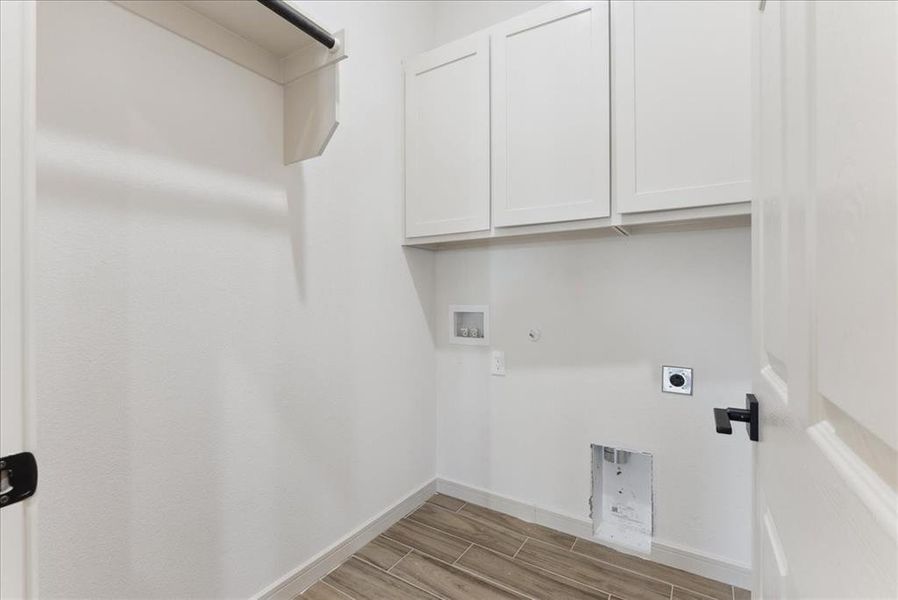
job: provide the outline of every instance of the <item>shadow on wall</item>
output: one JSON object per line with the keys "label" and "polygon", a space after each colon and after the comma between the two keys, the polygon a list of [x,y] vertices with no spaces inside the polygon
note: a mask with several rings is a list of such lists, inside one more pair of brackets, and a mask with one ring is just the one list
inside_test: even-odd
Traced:
{"label": "shadow on wall", "polygon": [[304,178],[304,167],[302,163],[290,165],[286,170],[286,202],[287,200],[289,234],[294,268],[297,293],[301,304],[306,298],[306,274],[304,261],[307,253],[306,206],[306,194]]}
{"label": "shadow on wall", "polygon": [[[215,408],[223,402],[207,375],[230,371],[223,360],[228,348],[218,340],[216,352],[194,310],[206,301],[195,286],[179,284],[178,269],[209,253],[198,233],[206,223],[233,232],[281,229],[283,220],[278,188],[270,183],[102,142],[41,129],[37,146],[38,192],[37,206],[36,349],[38,435],[43,441],[39,578],[44,596],[94,596],[98,592],[74,572],[90,573],[92,578],[105,581],[103,592],[124,597],[139,588],[147,593],[169,586],[187,594],[227,593],[227,585],[209,589],[189,573],[220,573],[222,568],[216,552],[198,553],[174,570],[169,554],[173,532],[179,532],[179,545],[222,549],[227,532],[214,523],[228,489],[229,473],[221,468],[220,454],[225,415]],[[92,502],[73,521],[67,496],[78,487],[92,490]],[[97,469],[71,469],[73,450],[83,464],[98,465]],[[60,536],[79,540],[79,553],[60,543]],[[153,231],[167,232],[154,240]]]}
{"label": "shadow on wall", "polygon": [[[39,582],[44,597],[248,597],[343,535],[389,485],[371,479],[373,470],[358,457],[386,454],[381,448],[361,449],[355,432],[366,429],[383,406],[417,409],[414,376],[397,369],[387,379],[371,361],[361,305],[377,316],[390,305],[395,286],[404,286],[396,314],[418,310],[395,246],[386,251],[388,292],[367,304],[355,260],[364,250],[368,268],[385,262],[360,241],[339,239],[349,231],[380,235],[380,225],[347,229],[350,218],[393,217],[377,205],[365,214],[320,198],[337,195],[326,185],[311,189],[312,181],[331,180],[345,198],[354,182],[327,172],[328,163],[283,166],[281,88],[107,2],[41,3],[38,9],[38,176],[35,365],[38,436],[43,442]],[[410,335],[399,335],[406,356],[426,350],[424,328],[417,325]],[[396,444],[392,452],[422,466],[411,444]],[[72,504],[71,489],[92,489],[91,501]],[[365,189],[391,191],[386,174]],[[72,469],[71,456],[98,468]],[[374,408],[372,389],[388,397]],[[382,147],[381,132],[366,126],[373,139]],[[372,38],[393,39],[371,25]],[[369,112],[372,95],[359,93]],[[394,318],[380,320],[392,332]],[[393,59],[382,63],[396,73]]]}
{"label": "shadow on wall", "polygon": [[[51,201],[60,194],[66,204],[75,199],[81,204],[93,204],[109,210],[124,210],[157,217],[219,222],[237,227],[253,227],[265,229],[285,229],[286,216],[283,187],[276,182],[238,174],[231,170],[218,169],[141,152],[137,149],[97,140],[90,141],[64,132],[40,129],[37,143],[37,160],[40,171],[39,179],[41,199]],[[118,198],[116,203],[109,202],[109,198]]]}
{"label": "shadow on wall", "polygon": [[402,247],[403,254],[410,273],[421,308],[424,314],[433,344],[437,345],[438,336],[436,328],[440,322],[439,313],[436,309],[436,285],[434,267],[434,253],[428,250],[406,247]]}
{"label": "shadow on wall", "polygon": [[[344,432],[353,431],[350,383],[329,380],[326,365],[334,355],[315,343],[328,328],[319,326],[305,306],[307,234],[302,166],[289,169],[285,190],[280,164],[255,176],[198,160],[174,159],[126,146],[43,128],[38,137],[37,275],[36,292],[39,437],[55,441],[44,445],[40,580],[45,596],[96,597],[99,589],[113,597],[182,595],[223,597],[253,593],[261,572],[266,581],[296,564],[299,543],[284,532],[309,532],[302,506],[303,481],[316,481],[336,497],[327,499],[336,512],[354,496],[344,483],[352,461],[351,444],[333,444],[334,433],[308,417],[311,411],[327,424],[339,421]],[[71,489],[87,486],[98,495],[73,522],[65,497]],[[75,450],[83,461],[103,469],[72,470],[68,459]],[[59,537],[80,540],[78,554]],[[310,535],[304,553],[322,545]],[[330,312],[316,320],[329,323]],[[332,532],[316,532],[327,540]]]}

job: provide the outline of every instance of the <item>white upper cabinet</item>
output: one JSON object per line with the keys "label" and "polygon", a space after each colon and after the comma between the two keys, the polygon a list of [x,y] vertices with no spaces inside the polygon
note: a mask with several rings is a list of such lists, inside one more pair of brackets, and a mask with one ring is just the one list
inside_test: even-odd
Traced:
{"label": "white upper cabinet", "polygon": [[405,65],[406,244],[418,245],[604,227],[629,228],[659,222],[738,219],[750,215],[751,19],[756,3],[741,1],[555,1],[410,60]]}
{"label": "white upper cabinet", "polygon": [[478,34],[449,44],[410,60],[405,64],[405,155],[406,237],[414,237],[486,230],[490,229],[490,138],[489,39],[488,34]]}
{"label": "white upper cabinet", "polygon": [[733,2],[618,0],[612,5],[613,112],[614,116],[614,185],[617,211],[627,213],[746,202],[751,199],[750,167],[750,13],[757,3]]}
{"label": "white upper cabinet", "polygon": [[606,217],[610,214],[609,12],[608,1],[596,2],[559,2],[549,4],[498,25],[491,30],[492,44],[493,221],[496,227]]}

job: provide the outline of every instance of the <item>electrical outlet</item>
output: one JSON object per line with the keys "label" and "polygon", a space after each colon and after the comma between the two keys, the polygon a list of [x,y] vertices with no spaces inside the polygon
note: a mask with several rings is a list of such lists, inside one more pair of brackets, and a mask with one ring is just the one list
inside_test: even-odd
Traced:
{"label": "electrical outlet", "polygon": [[505,363],[505,354],[501,351],[493,351],[491,357],[491,375],[498,376],[505,376],[506,372]]}
{"label": "electrical outlet", "polygon": [[691,368],[664,366],[662,368],[662,392],[688,395],[692,395],[693,387],[693,374]]}

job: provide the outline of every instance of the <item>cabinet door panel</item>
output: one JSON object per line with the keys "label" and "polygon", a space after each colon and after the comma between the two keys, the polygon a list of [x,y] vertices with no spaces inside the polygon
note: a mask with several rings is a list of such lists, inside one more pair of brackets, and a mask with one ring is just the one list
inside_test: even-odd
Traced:
{"label": "cabinet door panel", "polygon": [[618,212],[628,213],[750,201],[750,11],[754,7],[743,1],[724,2],[639,0],[615,2],[612,8],[614,95],[614,186]]}
{"label": "cabinet door panel", "polygon": [[405,93],[406,237],[412,237],[487,230],[490,226],[490,207],[489,38],[485,33],[454,42],[408,61],[405,68]]}
{"label": "cabinet door panel", "polygon": [[493,86],[493,221],[498,226],[505,226],[604,217],[610,215],[610,204],[608,2],[559,2],[534,10],[493,28],[492,78]]}

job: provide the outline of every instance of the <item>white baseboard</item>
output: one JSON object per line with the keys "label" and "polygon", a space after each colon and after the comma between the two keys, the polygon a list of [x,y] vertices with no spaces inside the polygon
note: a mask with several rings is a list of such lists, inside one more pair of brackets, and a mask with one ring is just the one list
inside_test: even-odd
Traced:
{"label": "white baseboard", "polygon": [[537,523],[571,535],[588,539],[592,539],[592,523],[589,519],[544,509],[523,501],[496,494],[486,490],[447,479],[437,478],[436,483],[436,488],[438,492],[455,497],[470,503],[484,506],[529,522]]}
{"label": "white baseboard", "polygon": [[[438,477],[436,481],[436,491],[456,497],[467,502],[484,506],[519,518],[526,521],[543,525],[579,537],[589,540],[593,539],[593,522],[586,518],[545,509],[523,501],[496,494],[483,489]],[[724,558],[710,555],[665,541],[654,539],[652,543],[652,551],[648,558],[656,562],[687,571],[699,575],[748,589],[751,585],[751,570],[749,566],[733,562]]]}
{"label": "white baseboard", "polygon": [[752,584],[752,571],[749,566],[706,554],[668,541],[653,540],[651,559],[656,562],[746,589],[750,589]]}
{"label": "white baseboard", "polygon": [[436,490],[436,481],[432,480],[404,497],[387,509],[305,563],[295,568],[277,581],[256,594],[253,598],[260,600],[291,600],[339,565],[369,542],[426,501]]}

